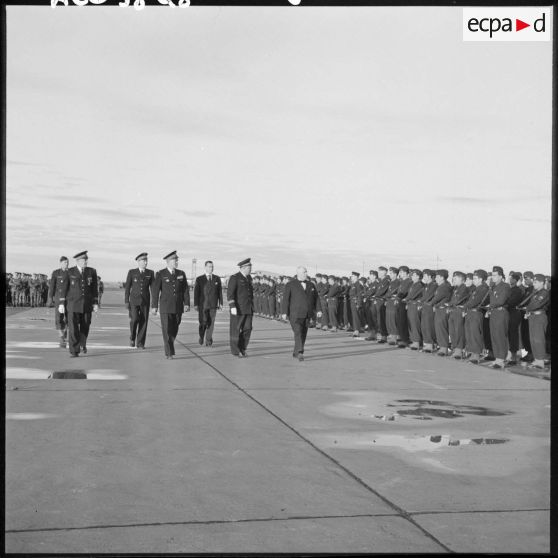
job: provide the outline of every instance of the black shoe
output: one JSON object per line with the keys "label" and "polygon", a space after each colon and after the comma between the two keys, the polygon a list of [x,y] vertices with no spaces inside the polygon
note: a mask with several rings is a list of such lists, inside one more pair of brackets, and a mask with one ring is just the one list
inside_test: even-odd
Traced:
{"label": "black shoe", "polygon": [[80,355],[76,353],[70,353],[70,357],[73,358],[77,357]]}
{"label": "black shoe", "polygon": [[84,347],[82,347],[82,351],[85,355],[87,353],[87,349],[84,345]]}
{"label": "black shoe", "polygon": [[302,353],[299,353],[298,357],[297,357],[299,361],[304,361],[304,357]]}
{"label": "black shoe", "polygon": [[379,339],[378,342],[380,344],[385,344],[387,341],[384,339]]}
{"label": "black shoe", "polygon": [[135,342],[134,340],[130,340],[130,347],[133,347],[131,348],[135,347]]}
{"label": "black shoe", "polygon": [[248,356],[246,352],[247,351],[241,351],[242,358],[243,357],[247,358],[246,357]]}
{"label": "black shoe", "polygon": [[241,355],[238,353],[232,353],[234,352],[230,353],[234,356],[240,357],[239,356]]}
{"label": "black shoe", "polygon": [[137,348],[140,349],[144,349],[146,348],[142,345],[137,345]]}
{"label": "black shoe", "polygon": [[173,355],[168,355],[167,354],[166,359],[172,360],[174,357]]}

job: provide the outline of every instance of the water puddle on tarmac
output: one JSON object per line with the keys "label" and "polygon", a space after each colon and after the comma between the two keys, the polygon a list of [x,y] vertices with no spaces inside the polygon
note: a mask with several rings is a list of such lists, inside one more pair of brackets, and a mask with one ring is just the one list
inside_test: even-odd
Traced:
{"label": "water puddle on tarmac", "polygon": [[109,369],[93,369],[89,370],[75,369],[68,369],[55,371],[42,369],[28,368],[6,367],[6,379],[15,380],[32,380],[71,379],[94,380],[124,380],[128,379],[128,375],[122,374],[119,370]]}
{"label": "water puddle on tarmac", "polygon": [[455,438],[448,434],[422,435],[411,436],[407,435],[368,433],[346,433],[330,434],[325,436],[323,441],[330,447],[346,449],[371,449],[385,447],[402,449],[408,452],[435,451],[446,448],[469,446],[479,446],[505,444],[511,440],[504,438]]}
{"label": "water puddle on tarmac", "polygon": [[6,413],[6,420],[37,420],[51,418],[55,418],[57,415],[42,413]]}
{"label": "water puddle on tarmac", "polygon": [[462,417],[466,415],[489,416],[502,416],[511,414],[511,412],[505,411],[499,411],[480,406],[476,406],[455,404],[443,401],[415,399],[399,399],[394,403],[385,405],[388,407],[398,407],[395,414],[403,417],[407,416],[421,420],[430,420],[437,418],[453,419]]}

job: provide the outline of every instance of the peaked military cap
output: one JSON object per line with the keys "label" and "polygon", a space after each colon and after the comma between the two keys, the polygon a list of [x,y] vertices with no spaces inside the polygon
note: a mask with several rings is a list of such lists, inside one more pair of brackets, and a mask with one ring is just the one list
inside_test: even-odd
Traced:
{"label": "peaked military cap", "polygon": [[467,279],[473,279],[473,273],[467,273],[466,276]]}
{"label": "peaked military cap", "polygon": [[465,279],[465,274],[463,272],[459,271],[454,271],[453,276],[454,277],[462,277],[460,278]]}
{"label": "peaked military cap", "polygon": [[375,270],[370,270],[369,273],[370,274],[375,276],[376,277],[378,276],[378,272]]}
{"label": "peaked military cap", "polygon": [[351,273],[353,276],[360,277],[360,273],[355,271],[351,271],[353,272]]}
{"label": "peaked military cap", "polygon": [[532,271],[525,271],[523,275],[525,277],[523,278],[528,278],[533,279],[534,277],[534,275]]}
{"label": "peaked military cap", "polygon": [[473,275],[475,275],[483,280],[486,280],[488,276],[488,274],[485,270],[481,269],[477,269],[479,270],[475,270]]}
{"label": "peaked military cap", "polygon": [[68,258],[65,256],[61,256],[59,261],[61,262],[64,261],[68,261]]}
{"label": "peaked military cap", "polygon": [[445,279],[447,279],[449,274],[447,269],[440,269],[436,271],[436,275],[438,275],[444,278]]}
{"label": "peaked military cap", "polygon": [[327,274],[323,274],[322,277],[326,279],[329,279],[329,276]]}
{"label": "peaked military cap", "polygon": [[534,280],[539,281],[544,283],[546,279],[546,276],[543,274],[534,274]]}
{"label": "peaked military cap", "polygon": [[135,259],[137,261],[141,259],[147,259],[148,254],[144,252],[144,253],[139,254]]}
{"label": "peaked military cap", "polygon": [[344,276],[340,279],[347,281],[349,280],[347,276]]}
{"label": "peaked military cap", "polygon": [[517,281],[521,280],[522,276],[521,273],[512,271],[512,272],[508,273],[510,274],[508,275],[512,277]]}
{"label": "peaked military cap", "polygon": [[74,259],[87,258],[88,256],[87,257],[88,252],[86,251],[84,251],[79,253],[74,256]]}
{"label": "peaked military cap", "polygon": [[504,272],[502,267],[498,266],[493,266],[492,271],[493,272],[498,273],[502,276],[504,276]]}
{"label": "peaked military cap", "polygon": [[174,251],[170,253],[163,258],[164,260],[173,259],[178,259],[178,256],[176,251]]}
{"label": "peaked military cap", "polygon": [[380,266],[379,265],[378,270],[382,270],[387,272],[389,270],[384,266]]}
{"label": "peaked military cap", "polygon": [[409,267],[407,266],[401,266],[399,269],[399,271],[403,271],[404,272],[409,273]]}
{"label": "peaked military cap", "polygon": [[411,274],[415,274],[420,277],[422,274],[421,270],[419,269],[412,269],[411,272]]}
{"label": "peaked military cap", "polygon": [[399,268],[392,266],[390,266],[389,269],[390,272],[399,273]]}
{"label": "peaked military cap", "polygon": [[429,275],[429,276],[433,277],[435,276],[435,272],[432,270],[427,268],[423,270],[423,274],[425,275]]}
{"label": "peaked military cap", "polygon": [[240,267],[247,266],[245,265],[251,264],[251,258],[246,258],[248,259],[243,260],[237,264]]}
{"label": "peaked military cap", "polygon": [[364,283],[368,282],[367,281],[366,277],[360,277],[359,280],[360,282]]}

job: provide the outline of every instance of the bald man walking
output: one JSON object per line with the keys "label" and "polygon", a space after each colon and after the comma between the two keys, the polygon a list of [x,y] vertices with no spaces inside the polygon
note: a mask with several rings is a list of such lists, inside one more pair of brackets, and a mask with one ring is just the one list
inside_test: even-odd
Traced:
{"label": "bald man walking", "polygon": [[322,314],[322,309],[316,286],[307,279],[307,270],[304,266],[299,266],[296,271],[296,277],[286,285],[283,300],[282,312],[284,320],[289,319],[292,328],[294,333],[295,345],[293,353],[293,357],[300,361],[304,361],[304,347],[310,321],[316,311],[316,317],[321,318]]}

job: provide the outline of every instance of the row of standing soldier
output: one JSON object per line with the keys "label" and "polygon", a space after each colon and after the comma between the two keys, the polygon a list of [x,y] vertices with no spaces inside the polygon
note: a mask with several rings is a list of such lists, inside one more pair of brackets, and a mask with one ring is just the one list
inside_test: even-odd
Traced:
{"label": "row of standing soldier", "polygon": [[[471,273],[454,272],[450,285],[448,270],[410,269],[406,266],[387,268],[382,266],[371,271],[368,280],[355,271],[349,278],[318,274],[312,281],[317,288],[322,316],[313,323],[316,328],[334,332],[340,329],[350,331],[355,338],[368,330],[366,340],[389,344],[444,356],[448,355],[474,363],[484,360],[492,362],[491,367],[499,368],[522,361],[531,363],[534,368],[543,368],[550,351],[549,295],[550,291],[550,278],[541,274],[510,272],[506,282],[502,267],[494,266],[491,275],[482,269]],[[290,277],[254,276],[254,305],[256,315],[279,320],[283,294]],[[523,358],[521,349],[525,349],[527,353]]]}

